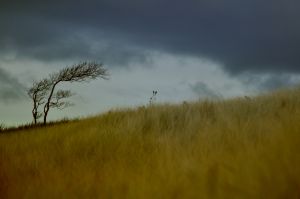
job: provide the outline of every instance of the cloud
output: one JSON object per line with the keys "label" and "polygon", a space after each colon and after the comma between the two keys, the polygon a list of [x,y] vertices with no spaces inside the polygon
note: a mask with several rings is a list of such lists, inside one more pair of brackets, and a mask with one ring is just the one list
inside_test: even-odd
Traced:
{"label": "cloud", "polygon": [[24,94],[25,88],[17,79],[13,77],[7,72],[4,69],[0,68],[0,102],[5,103],[13,103],[17,101],[22,100],[25,96],[25,92]]}
{"label": "cloud", "polygon": [[231,74],[240,74],[246,72],[262,73],[277,72],[300,73],[300,24],[298,23],[300,2],[295,0],[286,1],[282,0],[258,0],[246,1],[230,0],[226,1],[210,0],[203,0],[199,1],[193,0],[182,1],[178,0],[128,0],[124,1],[112,0],[73,2],[65,0],[59,1],[38,1],[30,0],[25,3],[21,1],[7,1],[1,4],[0,13],[0,43],[3,51],[16,51],[18,55],[47,61],[63,59],[100,59],[113,65],[125,65],[134,60],[142,63],[147,60],[147,50],[153,50],[176,54],[207,58],[220,63],[224,66],[224,70]]}
{"label": "cloud", "polygon": [[213,90],[206,84],[203,82],[199,81],[194,84],[190,84],[190,87],[193,92],[201,99],[220,99],[222,96]]}
{"label": "cloud", "polygon": [[[45,22],[33,19],[33,21],[29,20],[17,27],[11,27],[7,30],[5,35],[1,37],[1,29],[0,32],[0,43],[2,47],[0,50],[0,57],[2,55],[11,53],[15,55],[15,59],[32,59],[45,62],[70,61],[92,60],[104,62],[108,65],[128,66],[129,62],[147,62],[146,50],[133,44],[123,41],[116,36],[111,36],[112,34],[99,31],[95,32],[90,31],[86,32],[78,30],[74,27],[64,28],[59,25],[56,27],[49,24],[41,24]],[[16,31],[17,28],[20,29],[29,29],[32,31]]]}
{"label": "cloud", "polygon": [[244,85],[252,90],[265,91],[270,91],[282,88],[293,87],[299,85],[300,81],[300,76],[298,75],[291,74],[287,73],[281,74],[277,73],[261,74],[251,74],[247,73],[249,74],[244,74],[240,76],[239,77],[241,81]]}

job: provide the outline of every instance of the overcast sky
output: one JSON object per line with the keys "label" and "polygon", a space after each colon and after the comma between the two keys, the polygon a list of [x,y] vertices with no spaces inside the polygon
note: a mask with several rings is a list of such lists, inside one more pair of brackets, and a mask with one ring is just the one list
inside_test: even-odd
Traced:
{"label": "overcast sky", "polygon": [[86,60],[102,62],[111,74],[110,80],[99,80],[86,84],[64,84],[63,87],[70,88],[77,93],[71,100],[77,105],[61,112],[51,111],[49,118],[74,117],[95,114],[117,107],[132,107],[140,105],[147,105],[152,94],[152,90],[158,90],[157,102],[174,102],[191,101],[208,98],[216,99],[255,94],[280,88],[293,86],[299,84],[300,64],[300,0],[186,0],[87,0],[83,1],[51,0],[40,1],[34,0],[1,0],[0,10],[0,124],[13,125],[31,122],[31,101],[26,95],[26,90],[34,81],[42,78],[64,67]]}

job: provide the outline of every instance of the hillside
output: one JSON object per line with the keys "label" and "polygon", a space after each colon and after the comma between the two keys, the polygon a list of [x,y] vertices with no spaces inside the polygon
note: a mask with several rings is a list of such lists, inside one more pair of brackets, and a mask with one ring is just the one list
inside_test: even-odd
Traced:
{"label": "hillside", "polygon": [[0,198],[229,198],[300,198],[300,89],[281,91],[254,98],[238,98],[216,102],[205,101],[175,105],[158,105],[133,109],[114,110],[99,116],[45,128],[37,128],[11,133],[0,133]]}

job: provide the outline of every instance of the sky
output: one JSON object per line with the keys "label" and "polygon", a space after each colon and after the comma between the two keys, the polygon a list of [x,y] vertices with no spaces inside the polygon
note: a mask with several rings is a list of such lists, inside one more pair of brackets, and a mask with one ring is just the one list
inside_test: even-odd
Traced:
{"label": "sky", "polygon": [[287,87],[297,86],[300,81],[300,11],[300,1],[296,0],[184,0],[87,0],[83,1],[53,0],[38,1],[34,0],[2,0],[0,6],[0,124],[9,125],[17,125],[32,122],[31,112],[32,102],[25,92],[33,83],[61,69],[83,61],[96,61],[105,65],[111,75],[109,80],[100,79],[87,83],[62,84],[61,87],[70,89],[77,94],[70,99],[76,105],[62,111],[50,110],[49,119],[80,117],[102,113],[110,109],[148,105],[153,89],[158,91],[156,103],[180,103],[184,101],[194,101],[204,99],[224,99],[237,96],[252,95]]}

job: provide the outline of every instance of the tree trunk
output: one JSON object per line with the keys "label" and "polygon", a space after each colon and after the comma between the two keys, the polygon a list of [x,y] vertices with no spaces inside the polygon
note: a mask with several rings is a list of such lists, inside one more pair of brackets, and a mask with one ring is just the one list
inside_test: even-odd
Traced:
{"label": "tree trunk", "polygon": [[44,120],[43,124],[46,125],[47,121],[47,117],[48,111],[47,114],[45,112],[44,116]]}
{"label": "tree trunk", "polygon": [[34,117],[34,122],[35,126],[37,123],[37,119],[38,118]]}
{"label": "tree trunk", "polygon": [[47,102],[44,107],[44,124],[45,126],[47,121],[47,117],[50,107],[50,103],[54,92],[56,85],[61,81],[58,81],[54,83],[52,87],[51,91],[47,100]]}
{"label": "tree trunk", "polygon": [[34,109],[32,111],[33,119],[35,125],[37,122],[37,113],[35,109],[35,106]]}

